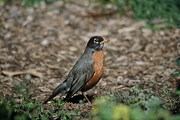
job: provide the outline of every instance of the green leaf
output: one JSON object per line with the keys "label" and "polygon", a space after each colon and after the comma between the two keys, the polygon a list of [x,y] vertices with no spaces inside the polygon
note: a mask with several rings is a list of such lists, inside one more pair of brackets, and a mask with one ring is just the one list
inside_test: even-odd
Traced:
{"label": "green leaf", "polygon": [[176,59],[176,63],[178,67],[179,66],[180,68],[180,57]]}
{"label": "green leaf", "polygon": [[172,77],[176,77],[180,75],[180,71],[176,71],[171,74]]}

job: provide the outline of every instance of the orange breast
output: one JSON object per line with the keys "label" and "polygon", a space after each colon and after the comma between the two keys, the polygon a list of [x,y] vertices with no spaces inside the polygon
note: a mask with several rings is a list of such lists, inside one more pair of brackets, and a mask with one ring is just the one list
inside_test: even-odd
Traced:
{"label": "orange breast", "polygon": [[100,51],[98,51],[93,54],[94,66],[95,73],[94,74],[92,77],[84,87],[81,91],[83,92],[88,90],[95,86],[99,81],[101,79],[103,72],[104,59],[104,55],[102,50]]}

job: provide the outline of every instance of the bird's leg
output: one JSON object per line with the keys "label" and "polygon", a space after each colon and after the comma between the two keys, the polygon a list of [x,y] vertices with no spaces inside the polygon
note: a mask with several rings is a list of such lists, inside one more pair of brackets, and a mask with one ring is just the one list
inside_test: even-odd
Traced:
{"label": "bird's leg", "polygon": [[92,104],[85,94],[84,93],[83,91],[82,94],[88,102],[88,103]]}

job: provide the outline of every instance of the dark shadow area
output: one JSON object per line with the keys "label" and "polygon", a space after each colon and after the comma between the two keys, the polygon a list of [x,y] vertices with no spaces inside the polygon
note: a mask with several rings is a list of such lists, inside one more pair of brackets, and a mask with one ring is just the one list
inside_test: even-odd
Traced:
{"label": "dark shadow area", "polygon": [[[80,94],[78,95],[76,95],[71,98],[68,100],[66,101],[68,102],[77,103],[81,103],[79,102],[83,101],[83,103],[87,103],[88,102],[84,96]],[[92,102],[94,98],[94,96],[92,95],[86,95],[90,102]]]}

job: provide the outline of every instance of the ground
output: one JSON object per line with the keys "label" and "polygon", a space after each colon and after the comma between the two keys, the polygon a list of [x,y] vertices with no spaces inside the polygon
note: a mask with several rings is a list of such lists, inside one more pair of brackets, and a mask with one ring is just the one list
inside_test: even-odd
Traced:
{"label": "ground", "polygon": [[[110,6],[105,7],[105,11],[91,3],[87,1],[79,1],[75,2],[71,1],[68,2],[58,1],[47,5],[43,3],[34,7],[25,7],[19,4],[5,5],[1,7],[0,18],[0,79],[0,90],[3,96],[14,95],[14,85],[21,85],[26,80],[28,81],[31,88],[29,92],[32,101],[37,99],[43,101],[49,96],[54,88],[62,82],[63,82],[73,65],[83,52],[90,37],[97,35],[99,35],[111,41],[104,45],[105,61],[104,74],[101,81],[92,89],[86,93],[94,99],[104,95],[111,95],[114,91],[123,90],[127,90],[134,86],[138,86],[144,90],[151,89],[161,96],[164,90],[172,92],[176,89],[176,80],[171,77],[171,73],[177,70],[178,68],[175,63],[176,58],[180,55],[180,30],[175,28],[153,31],[149,29],[145,21],[137,21],[131,17],[132,12],[128,11],[125,15],[120,15],[114,12],[114,8]],[[69,102],[67,106],[80,108],[86,113],[90,112],[91,106],[89,103],[73,103]],[[59,96],[53,99],[59,99]],[[88,113],[83,115],[87,117]]]}

